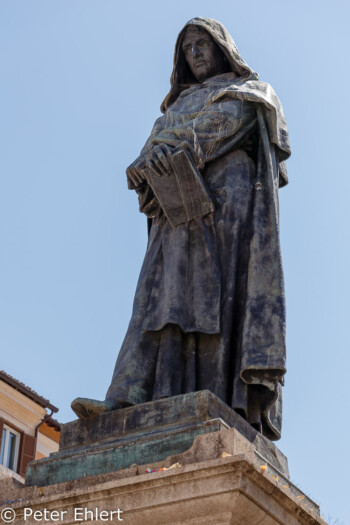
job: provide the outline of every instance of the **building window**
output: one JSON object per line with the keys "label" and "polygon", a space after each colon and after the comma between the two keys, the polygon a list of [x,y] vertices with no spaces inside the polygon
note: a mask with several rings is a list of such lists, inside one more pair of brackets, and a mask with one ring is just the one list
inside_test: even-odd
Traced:
{"label": "building window", "polygon": [[4,424],[2,431],[1,447],[0,454],[0,463],[6,467],[14,471],[17,471],[18,456],[19,450],[20,438],[20,434],[11,428]]}

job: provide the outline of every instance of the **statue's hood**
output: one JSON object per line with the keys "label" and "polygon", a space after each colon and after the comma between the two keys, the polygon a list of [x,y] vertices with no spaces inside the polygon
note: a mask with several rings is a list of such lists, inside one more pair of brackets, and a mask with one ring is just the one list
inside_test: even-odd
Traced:
{"label": "statue's hood", "polygon": [[207,31],[222,50],[230,64],[231,70],[247,80],[257,80],[259,75],[249,67],[240,55],[236,46],[232,38],[226,29],[220,22],[207,18],[197,17],[188,21],[179,34],[175,45],[174,60],[174,65],[170,81],[171,85],[170,91],[164,100],[161,106],[161,111],[165,112],[170,105],[174,102],[184,88],[185,89],[190,84],[195,82],[186,61],[181,45],[185,29],[190,25],[198,26]]}

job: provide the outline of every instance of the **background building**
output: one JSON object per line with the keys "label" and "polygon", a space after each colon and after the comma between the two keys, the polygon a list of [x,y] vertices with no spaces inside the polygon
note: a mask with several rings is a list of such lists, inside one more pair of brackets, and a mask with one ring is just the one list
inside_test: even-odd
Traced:
{"label": "background building", "polygon": [[0,371],[0,477],[9,476],[15,477],[23,481],[27,464],[34,459],[39,459],[58,451],[60,431],[60,424],[51,415],[59,410],[46,399],[24,384],[3,371]]}

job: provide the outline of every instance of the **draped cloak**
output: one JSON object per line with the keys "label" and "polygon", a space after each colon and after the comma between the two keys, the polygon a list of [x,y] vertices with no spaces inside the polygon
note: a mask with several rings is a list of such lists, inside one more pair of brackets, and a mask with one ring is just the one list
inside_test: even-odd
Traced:
{"label": "draped cloak", "polygon": [[[139,194],[140,210],[148,216],[151,225],[147,249],[136,291],[131,321],[117,360],[107,398],[129,405],[198,390],[209,389],[242,415],[271,439],[279,439],[281,429],[281,387],[285,370],[285,300],[279,238],[278,187],[288,183],[284,162],[290,154],[286,122],[280,102],[270,85],[257,80],[257,76],[241,58],[231,37],[220,23],[210,19],[196,18],[189,21],[179,35],[176,45],[170,92],[162,104],[163,115],[157,120],[141,154],[145,154],[157,143],[186,149],[201,173],[215,208],[214,212],[173,228],[169,223],[150,187],[145,183],[136,188],[130,179],[128,185]],[[229,67],[227,72],[198,83],[193,78],[184,58],[181,46],[184,29],[190,24],[199,26],[208,32],[224,53]]]}

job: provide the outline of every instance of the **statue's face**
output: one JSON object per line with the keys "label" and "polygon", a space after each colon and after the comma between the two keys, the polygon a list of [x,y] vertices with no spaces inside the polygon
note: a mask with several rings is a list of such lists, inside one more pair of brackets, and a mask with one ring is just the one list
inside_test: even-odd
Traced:
{"label": "statue's face", "polygon": [[213,76],[217,75],[225,71],[225,58],[222,51],[209,34],[204,30],[195,26],[189,26],[186,30],[182,43],[182,49],[185,55],[186,60],[194,76],[198,82],[202,82]]}

